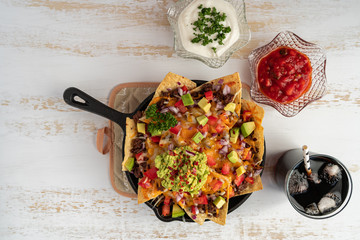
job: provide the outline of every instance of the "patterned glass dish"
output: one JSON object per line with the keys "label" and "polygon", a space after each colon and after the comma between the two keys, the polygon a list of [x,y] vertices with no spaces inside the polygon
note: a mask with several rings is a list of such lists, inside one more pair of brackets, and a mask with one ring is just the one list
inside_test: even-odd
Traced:
{"label": "patterned glass dish", "polygon": [[184,48],[180,38],[180,31],[177,23],[179,17],[181,13],[193,0],[179,0],[175,5],[169,8],[167,13],[168,19],[174,33],[174,48],[178,56],[185,58],[197,59],[209,66],[209,67],[216,68],[223,66],[233,53],[238,50],[245,46],[249,41],[251,36],[249,27],[247,23],[245,11],[245,4],[243,0],[224,0],[232,4],[236,11],[240,35],[237,41],[219,57],[215,58],[210,58],[199,55],[188,51]]}
{"label": "patterned glass dish", "polygon": [[[250,94],[252,99],[257,102],[272,106],[282,114],[287,117],[292,117],[296,115],[310,103],[324,96],[326,92],[327,84],[325,72],[326,62],[326,56],[323,49],[315,44],[306,41],[302,39],[295,34],[289,31],[281,32],[268,44],[254,50],[250,54],[248,58],[249,59],[251,74],[251,87]],[[283,46],[289,47],[299,51],[308,56],[310,60],[312,68],[312,82],[309,90],[299,98],[292,102],[285,104],[277,102],[264,95],[260,90],[257,78],[257,67],[261,59],[274,50]]]}

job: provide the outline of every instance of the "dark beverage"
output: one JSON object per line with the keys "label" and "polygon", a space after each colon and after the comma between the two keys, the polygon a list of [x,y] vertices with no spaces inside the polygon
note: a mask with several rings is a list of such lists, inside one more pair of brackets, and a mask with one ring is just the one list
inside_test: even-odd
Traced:
{"label": "dark beverage", "polygon": [[[297,208],[307,214],[314,215],[321,215],[328,214],[336,210],[343,202],[346,197],[349,190],[349,180],[347,176],[339,166],[330,159],[323,157],[311,158],[310,162],[313,176],[319,175],[315,180],[307,175],[303,162],[300,162],[295,168],[298,172],[304,176],[308,183],[307,189],[303,193],[298,193],[289,191],[291,199]],[[326,171],[329,169],[331,170],[335,168],[330,174]],[[290,179],[293,177],[294,171],[290,175]],[[291,179],[288,188],[291,189]]]}
{"label": "dark beverage", "polygon": [[310,162],[312,173],[309,177],[306,171],[302,157],[302,151],[298,148],[287,152],[280,158],[276,168],[276,179],[278,184],[283,187],[292,206],[301,214],[310,218],[321,219],[327,218],[335,215],[345,207],[350,198],[352,190],[352,183],[350,175],[345,166],[338,160],[330,156],[318,154],[314,155],[310,155]]}

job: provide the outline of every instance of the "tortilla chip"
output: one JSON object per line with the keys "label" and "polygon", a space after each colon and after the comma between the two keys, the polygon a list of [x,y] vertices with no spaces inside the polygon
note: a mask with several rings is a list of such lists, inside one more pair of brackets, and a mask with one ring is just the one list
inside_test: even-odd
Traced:
{"label": "tortilla chip", "polygon": [[150,200],[157,197],[158,196],[164,192],[158,190],[154,184],[152,188],[145,189],[140,186],[138,186],[138,204],[140,204]]}
{"label": "tortilla chip", "polygon": [[[122,163],[122,170],[124,171],[128,171],[125,167],[125,161],[128,157],[132,156],[132,153],[130,152],[131,148],[131,142],[134,137],[136,137],[137,132],[136,125],[134,120],[129,118],[126,118],[126,134],[124,152],[124,159]],[[143,203],[156,197],[162,193],[162,191],[159,191],[154,184],[152,188],[148,189],[145,189],[140,186],[138,186],[138,204]]]}
{"label": "tortilla chip", "polygon": [[259,175],[255,177],[254,178],[254,183],[252,184],[248,184],[247,189],[246,187],[243,191],[242,190],[240,194],[236,194],[235,196],[237,196],[251,193],[257,191],[264,189],[263,188],[263,187],[260,175]]}
{"label": "tortilla chip", "polygon": [[126,118],[126,133],[124,151],[124,157],[122,163],[122,171],[127,171],[125,164],[126,159],[127,159],[132,155],[130,151],[131,149],[131,143],[132,139],[136,136],[137,132],[136,125],[134,120],[129,118]]}
{"label": "tortilla chip", "polygon": [[[258,150],[258,151],[255,155],[257,159],[257,163],[260,164],[263,159],[264,149],[264,137],[263,132],[262,121],[264,116],[264,112],[263,108],[259,106],[255,103],[254,102],[242,99],[242,103],[241,105],[242,111],[251,111],[256,127],[253,134],[253,137],[257,139],[255,142],[255,146]],[[254,177],[254,183],[252,184],[248,184],[248,185],[244,190],[237,194],[234,195],[236,196],[242,195],[246,194],[263,189],[262,180],[261,182],[261,178],[259,175]]]}
{"label": "tortilla chip", "polygon": [[[229,178],[221,174],[212,171],[210,174],[214,176],[214,178],[220,179],[224,180],[226,191],[226,197],[225,195],[226,202],[223,206],[219,211],[219,213],[218,217],[210,217],[205,213],[200,213],[196,215],[196,219],[192,220],[201,225],[205,222],[206,218],[212,221],[221,225],[225,225],[228,209],[229,200],[230,180]],[[184,210],[188,215],[190,218],[192,215],[191,210],[186,208]]]}
{"label": "tortilla chip", "polygon": [[256,154],[257,159],[259,159],[261,164],[264,152],[264,137],[263,132],[262,121],[264,117],[264,112],[263,108],[259,106],[255,103],[251,101],[245,100],[243,98],[241,105],[241,109],[244,111],[251,111],[256,127],[254,131],[253,135],[257,140],[255,143],[255,147],[259,150]]}
{"label": "tortilla chip", "polygon": [[168,92],[168,89],[173,89],[184,86],[185,85],[186,86],[188,90],[190,90],[196,87],[196,83],[187,78],[184,77],[171,72],[169,72],[162,81],[159,85],[155,92],[153,99],[157,97],[161,96],[161,92]]}
{"label": "tortilla chip", "polygon": [[[234,99],[233,102],[236,103],[237,107],[236,107],[235,111],[240,117],[241,105],[241,97],[242,93],[241,89],[242,87],[240,77],[238,72],[235,73],[231,75],[229,75],[216,79],[210,81],[207,83],[213,83],[211,84],[215,85],[221,80],[223,80],[223,84],[222,85],[229,83],[233,83],[232,84],[230,87],[230,93],[234,95]],[[202,88],[202,86],[200,86],[192,90],[190,91],[192,92],[196,92],[201,90]]]}

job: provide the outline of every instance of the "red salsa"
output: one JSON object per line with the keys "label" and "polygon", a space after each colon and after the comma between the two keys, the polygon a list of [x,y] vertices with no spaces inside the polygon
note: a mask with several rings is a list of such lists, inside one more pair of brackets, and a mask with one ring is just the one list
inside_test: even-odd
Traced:
{"label": "red salsa", "polygon": [[280,103],[289,103],[297,99],[309,89],[311,85],[311,81],[312,67],[309,58],[304,54],[294,49],[286,47],[280,47],[275,50],[260,60],[257,71],[258,80],[261,92],[270,98]]}

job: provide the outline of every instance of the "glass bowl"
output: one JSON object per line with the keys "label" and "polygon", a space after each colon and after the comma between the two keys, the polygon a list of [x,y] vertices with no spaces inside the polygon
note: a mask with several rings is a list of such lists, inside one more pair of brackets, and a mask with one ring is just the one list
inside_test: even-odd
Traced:
{"label": "glass bowl", "polygon": [[[291,117],[296,115],[310,103],[320,98],[326,94],[327,82],[325,73],[326,61],[326,56],[323,49],[315,44],[305,41],[295,34],[289,31],[285,31],[279,33],[271,42],[263,46],[252,51],[248,57],[250,65],[251,75],[251,87],[250,94],[252,99],[257,102],[272,106],[282,114],[287,117]],[[274,50],[283,46],[289,47],[299,51],[308,56],[310,60],[312,68],[312,82],[309,90],[299,98],[292,102],[285,104],[280,103],[273,100],[264,95],[260,90],[257,78],[257,66],[261,59]]]}
{"label": "glass bowl", "polygon": [[238,40],[230,47],[223,54],[216,58],[210,58],[206,57],[187,51],[184,47],[181,41],[180,35],[180,31],[178,27],[178,19],[181,13],[193,0],[180,0],[173,5],[169,8],[167,13],[168,19],[174,33],[174,49],[178,56],[185,58],[197,59],[209,66],[209,67],[216,68],[223,66],[233,53],[246,45],[249,41],[251,36],[250,34],[250,30],[247,23],[245,12],[245,4],[243,0],[225,0],[233,5],[237,14],[238,25],[240,34]]}

